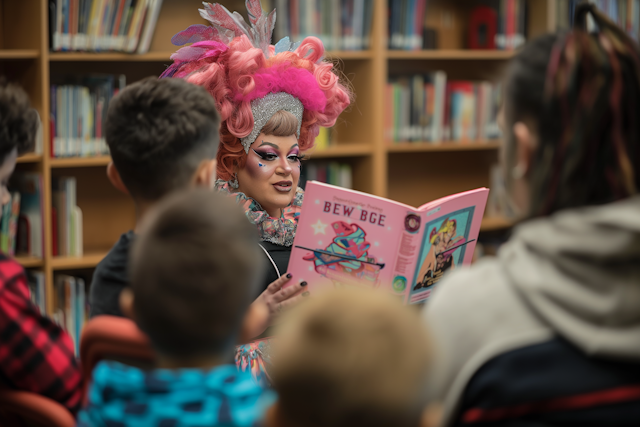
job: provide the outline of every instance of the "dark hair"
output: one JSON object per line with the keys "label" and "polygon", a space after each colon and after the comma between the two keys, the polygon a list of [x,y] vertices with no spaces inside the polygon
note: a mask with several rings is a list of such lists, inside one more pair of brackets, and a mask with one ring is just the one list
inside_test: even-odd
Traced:
{"label": "dark hair", "polygon": [[264,267],[255,230],[247,220],[240,208],[232,199],[204,188],[175,193],[162,201],[146,220],[132,250],[131,259],[131,274],[135,319],[141,329],[148,334],[153,345],[158,351],[169,356],[186,358],[200,356],[221,355],[234,346],[243,317],[258,291],[257,287]]}
{"label": "dark hair", "polygon": [[[531,190],[530,216],[542,216],[567,208],[610,203],[636,194],[640,185],[640,122],[637,117],[637,110],[640,105],[640,59],[637,46],[622,30],[590,4],[583,4],[578,7],[576,16],[577,28],[567,33],[542,36],[527,44],[511,63],[506,86],[505,107],[505,119],[507,126],[506,162],[507,170],[511,170],[515,162],[515,145],[512,127],[517,121],[530,119],[535,122],[538,140],[529,178]],[[599,30],[597,34],[589,34],[586,29],[586,17],[590,12]]]}
{"label": "dark hair", "polygon": [[4,78],[0,77],[0,164],[4,163],[6,156],[16,148],[19,156],[20,155],[33,150],[34,143],[39,121],[37,113],[30,105],[29,99],[27,95],[19,86],[6,82]]}
{"label": "dark hair", "polygon": [[148,78],[125,88],[110,104],[105,125],[106,140],[115,166],[128,190],[135,197],[150,201],[154,201],[174,190],[185,187],[203,160],[215,158],[219,140],[218,130],[220,121],[213,98],[205,89],[180,79],[164,79]]}

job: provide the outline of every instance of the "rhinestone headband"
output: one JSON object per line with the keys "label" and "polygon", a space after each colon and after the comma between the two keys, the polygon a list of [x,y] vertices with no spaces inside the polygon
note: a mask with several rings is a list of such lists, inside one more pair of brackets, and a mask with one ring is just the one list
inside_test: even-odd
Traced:
{"label": "rhinestone headband", "polygon": [[262,129],[275,113],[282,110],[289,112],[295,116],[298,121],[296,137],[299,138],[302,119],[304,108],[300,100],[289,93],[283,92],[270,93],[261,98],[251,101],[251,108],[254,120],[254,126],[252,132],[247,136],[240,140],[247,154],[251,146],[258,136]]}

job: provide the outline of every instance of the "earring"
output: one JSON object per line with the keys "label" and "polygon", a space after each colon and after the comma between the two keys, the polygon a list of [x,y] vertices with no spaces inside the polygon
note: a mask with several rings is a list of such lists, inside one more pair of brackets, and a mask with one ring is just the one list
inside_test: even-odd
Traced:
{"label": "earring", "polygon": [[525,174],[524,166],[522,164],[518,164],[512,169],[511,174],[513,179],[518,180],[523,178]]}
{"label": "earring", "polygon": [[239,187],[238,179],[237,178],[237,174],[234,174],[234,175],[233,179],[229,181],[229,186],[234,189],[238,189]]}

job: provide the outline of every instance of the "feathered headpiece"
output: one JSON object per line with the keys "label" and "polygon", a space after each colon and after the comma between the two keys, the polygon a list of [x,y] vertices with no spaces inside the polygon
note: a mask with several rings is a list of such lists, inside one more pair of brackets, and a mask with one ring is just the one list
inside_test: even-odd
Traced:
{"label": "feathered headpiece", "polygon": [[287,36],[274,45],[269,44],[275,24],[276,10],[268,14],[263,11],[259,0],[246,0],[250,26],[237,11],[232,13],[222,5],[205,3],[199,14],[212,25],[193,25],[175,35],[171,40],[174,45],[192,44],[177,51],[171,58],[174,62],[161,76],[181,78],[205,87],[215,99],[222,120],[218,175],[223,179],[230,179],[234,163],[243,162],[246,154],[264,126],[275,112],[282,110],[292,113],[298,120],[297,138],[302,151],[312,147],[320,126],[329,127],[334,125],[338,116],[350,103],[350,91],[340,83],[331,63],[324,61],[324,46],[318,38],[308,36],[301,43],[292,44]]}

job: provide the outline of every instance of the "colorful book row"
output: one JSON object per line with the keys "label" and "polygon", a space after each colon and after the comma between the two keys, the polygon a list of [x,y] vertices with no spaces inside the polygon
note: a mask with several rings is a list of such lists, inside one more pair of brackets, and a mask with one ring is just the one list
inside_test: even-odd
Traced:
{"label": "colorful book row", "polygon": [[82,329],[88,318],[88,301],[84,279],[66,275],[60,275],[55,278],[54,307],[54,311],[52,318],[55,322],[62,326],[72,338],[76,350],[76,354],[79,354],[79,343]]}
{"label": "colorful book row", "polygon": [[[589,2],[597,6],[599,10],[605,13],[634,39],[638,41],[640,33],[640,0],[589,0]],[[562,30],[566,30],[572,27],[576,8],[579,3],[577,0],[556,0],[557,29]]]}
{"label": "colorful book row", "polygon": [[307,163],[303,163],[301,174],[301,182],[300,186],[304,188],[306,181],[317,181],[334,185],[349,189],[352,189],[352,170],[350,165],[336,162],[321,162],[311,161]]}
{"label": "colorful book row", "polygon": [[126,84],[126,79],[124,75],[117,76],[107,75],[96,75],[79,78],[73,84],[51,85],[51,157],[62,157],[89,156],[108,154],[104,136],[104,123],[110,101]]}
{"label": "colorful book row", "polygon": [[500,136],[497,120],[500,105],[501,85],[489,82],[457,81],[447,81],[447,76],[442,70],[424,75],[402,76],[394,78],[386,86],[385,136],[387,140],[394,142],[419,141],[439,142],[444,141],[467,141],[496,139]]}
{"label": "colorful book row", "polygon": [[369,48],[374,4],[373,0],[263,0],[263,9],[270,11],[276,9],[277,16],[273,39],[274,43],[287,35],[294,41],[299,41],[308,36],[315,36],[321,39],[326,50],[364,50]]}
{"label": "colorful book row", "polygon": [[163,0],[49,0],[50,28],[50,46],[53,51],[118,51],[141,54],[148,52]]}

